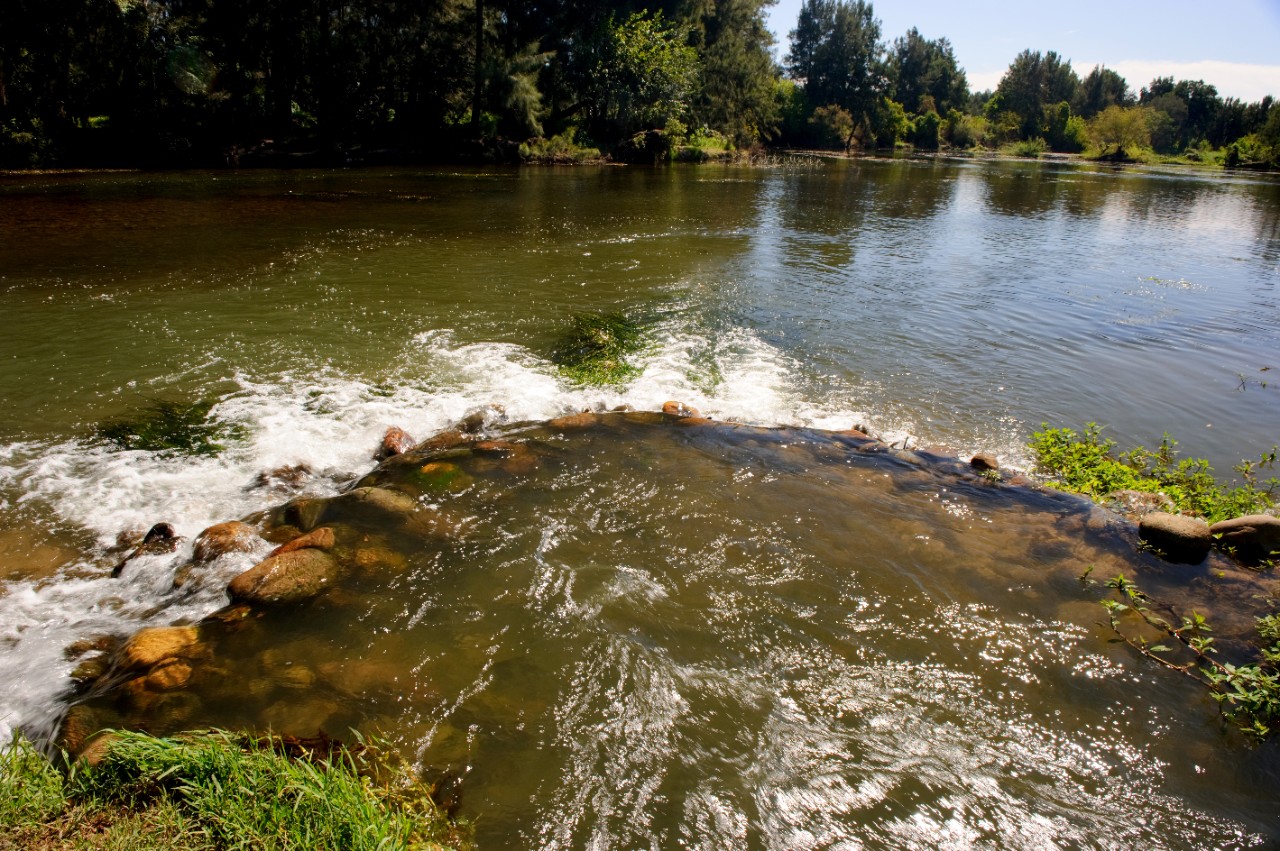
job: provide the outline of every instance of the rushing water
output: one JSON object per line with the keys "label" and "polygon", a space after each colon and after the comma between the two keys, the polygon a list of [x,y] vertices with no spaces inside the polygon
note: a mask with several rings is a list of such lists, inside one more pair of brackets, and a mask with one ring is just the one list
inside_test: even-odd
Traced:
{"label": "rushing water", "polygon": [[[0,346],[0,574],[1,726],[48,732],[70,693],[64,647],[77,639],[200,618],[224,604],[224,582],[263,553],[225,557],[197,582],[172,587],[197,531],[305,493],[330,496],[369,471],[371,450],[390,423],[425,437],[490,404],[489,429],[528,443],[539,463],[517,470],[467,455],[459,488],[428,496],[465,534],[430,543],[394,542],[396,572],[363,573],[312,605],[218,640],[218,655],[249,696],[206,693],[147,721],[375,730],[453,781],[485,847],[1250,847],[1279,839],[1276,751],[1223,734],[1211,702],[1188,681],[1144,664],[1097,627],[1100,589],[1077,580],[1084,568],[1137,575],[1176,604],[1190,579],[1218,604],[1227,636],[1245,633],[1262,583],[1222,563],[1177,573],[1134,551],[1127,532],[1076,502],[1009,489],[853,447],[823,431],[861,423],[895,442],[997,452],[1015,466],[1035,426],[1104,421],[1118,440],[1154,442],[1166,430],[1223,471],[1280,439],[1280,186],[1273,181],[1100,171],[1038,163],[795,163],[769,168],[9,176],[0,180],[0,301],[8,332]],[[622,310],[655,323],[636,378],[618,389],[576,388],[559,377],[547,354],[573,312]],[[119,450],[92,440],[93,425],[163,400],[216,399],[213,416],[242,430],[217,457],[185,458]],[[649,410],[674,397],[719,420],[792,429],[691,428],[618,416],[578,433],[512,425],[625,404]],[[109,579],[117,531],[170,520],[189,541],[172,556],[145,556]],[[314,473],[298,484],[255,484],[259,473],[305,463]]]}

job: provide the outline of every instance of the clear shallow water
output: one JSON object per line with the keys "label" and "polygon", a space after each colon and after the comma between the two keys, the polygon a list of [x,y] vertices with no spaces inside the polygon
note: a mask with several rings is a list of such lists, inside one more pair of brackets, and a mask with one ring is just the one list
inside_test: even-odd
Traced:
{"label": "clear shallow water", "polygon": [[[892,438],[1019,458],[1036,424],[1105,421],[1119,440],[1155,441],[1165,429],[1222,469],[1280,439],[1280,382],[1260,386],[1280,363],[1280,192],[1275,183],[1092,171],[1042,164],[859,163],[757,169],[17,176],[0,181],[0,300],[10,333],[0,345],[0,458],[3,678],[17,684],[0,702],[0,725],[47,726],[66,687],[62,646],[85,636],[203,616],[224,600],[216,580],[176,595],[171,576],[189,550],[144,561],[113,583],[103,549],[121,528],[171,520],[183,535],[283,500],[288,493],[252,487],[258,473],[287,464],[311,465],[310,493],[332,493],[369,469],[370,450],[388,423],[425,437],[481,405],[501,404],[512,422],[679,398],[725,421],[838,428],[861,421]],[[494,502],[490,533],[452,570],[422,565],[326,641],[381,634],[415,678],[399,697],[354,702],[330,722],[376,725],[456,774],[488,845],[774,847],[1028,846],[1061,834],[1061,845],[1216,847],[1235,834],[1274,837],[1274,751],[1224,744],[1204,696],[1105,644],[1094,599],[1074,582],[1085,560],[1128,565],[1125,544],[1082,553],[1065,544],[1027,551],[1033,531],[958,543],[946,524],[984,525],[972,496],[905,498],[900,487],[819,511],[831,481],[774,457],[711,464],[702,480],[688,480],[696,461],[636,435],[647,450],[647,475],[595,461]],[[92,424],[160,399],[205,397],[248,434],[217,458],[190,460],[121,452],[87,442]],[[621,309],[656,316],[658,333],[631,385],[605,391],[562,383],[545,356],[572,311]],[[789,483],[758,505],[725,494],[773,476]],[[253,560],[219,565],[224,580]],[[430,613],[452,627],[426,631]]]}

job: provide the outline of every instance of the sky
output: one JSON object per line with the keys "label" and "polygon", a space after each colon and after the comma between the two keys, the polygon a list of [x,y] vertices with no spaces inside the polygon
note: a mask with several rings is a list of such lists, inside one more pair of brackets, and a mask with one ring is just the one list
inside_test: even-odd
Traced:
{"label": "sky", "polygon": [[[1130,0],[1074,0],[1069,4],[991,2],[987,0],[915,0],[907,2],[885,0],[871,4],[882,23],[882,36],[888,44],[914,26],[928,39],[948,37],[974,91],[995,87],[1012,60],[1024,49],[1059,52],[1083,78],[1098,63],[1121,73],[1135,93],[1157,76],[1202,80],[1216,86],[1220,95],[1253,102],[1270,93],[1280,99],[1280,0],[1257,0],[1134,2]],[[795,26],[802,0],[779,0],[768,12],[781,57],[787,52],[787,35]]]}

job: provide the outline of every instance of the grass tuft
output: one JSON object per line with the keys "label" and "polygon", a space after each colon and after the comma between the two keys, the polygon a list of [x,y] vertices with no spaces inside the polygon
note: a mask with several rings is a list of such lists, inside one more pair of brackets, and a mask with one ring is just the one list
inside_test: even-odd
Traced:
{"label": "grass tuft", "polygon": [[604,314],[592,313],[575,315],[570,325],[561,336],[552,351],[551,358],[566,378],[577,383],[592,385],[614,385],[621,384],[640,373],[640,369],[629,362],[628,357],[641,351],[645,346],[646,329],[644,324],[621,313]]}
{"label": "grass tuft", "polygon": [[185,403],[158,399],[132,417],[111,420],[98,425],[95,431],[97,437],[122,449],[147,451],[167,454],[214,455],[226,449],[222,441],[243,438],[244,427],[209,420],[213,402],[203,401]]}
{"label": "grass tuft", "polygon": [[96,840],[73,847],[185,849],[191,848],[356,849],[456,848],[467,845],[465,834],[430,800],[430,790],[371,748],[334,746],[319,755],[289,747],[280,739],[255,740],[216,730],[161,739],[137,732],[115,732],[99,763],[91,766],[76,764],[65,778],[26,741],[18,738],[0,758],[0,832],[14,838],[15,847],[59,847],[67,833],[84,833],[87,824]]}

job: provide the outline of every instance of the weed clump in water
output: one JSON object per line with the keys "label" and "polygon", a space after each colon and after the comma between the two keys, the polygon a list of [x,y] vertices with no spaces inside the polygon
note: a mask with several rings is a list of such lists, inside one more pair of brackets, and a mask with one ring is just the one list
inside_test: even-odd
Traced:
{"label": "weed clump in water", "polygon": [[209,416],[214,403],[206,401],[186,403],[157,399],[134,416],[107,421],[97,426],[95,432],[98,438],[126,450],[140,450],[167,454],[214,455],[225,449],[224,441],[242,438],[245,430],[241,426],[211,421]]}
{"label": "weed clump in water", "polygon": [[640,373],[640,369],[626,359],[645,348],[646,324],[618,312],[606,314],[590,313],[576,315],[551,352],[551,359],[566,378],[581,384],[604,385],[620,384]]}

